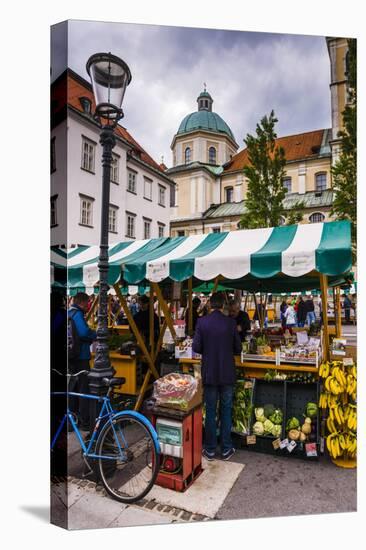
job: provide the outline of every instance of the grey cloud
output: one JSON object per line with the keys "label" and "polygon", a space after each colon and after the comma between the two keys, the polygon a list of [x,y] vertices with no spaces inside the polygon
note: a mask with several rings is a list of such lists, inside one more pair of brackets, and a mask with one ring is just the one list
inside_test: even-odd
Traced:
{"label": "grey cloud", "polygon": [[157,160],[163,155],[166,165],[171,166],[171,141],[183,117],[197,108],[196,99],[205,81],[214,101],[213,109],[220,114],[232,129],[241,149],[245,135],[255,131],[255,125],[262,116],[274,109],[279,120],[277,129],[278,135],[286,135],[330,126],[329,60],[324,37],[207,29],[196,29],[150,25],[77,21],[69,21],[69,66],[87,79],[85,64],[89,56],[97,51],[111,51],[125,60],[129,64],[132,74],[132,81],[126,92],[124,103],[125,118],[122,122],[147,151]]}

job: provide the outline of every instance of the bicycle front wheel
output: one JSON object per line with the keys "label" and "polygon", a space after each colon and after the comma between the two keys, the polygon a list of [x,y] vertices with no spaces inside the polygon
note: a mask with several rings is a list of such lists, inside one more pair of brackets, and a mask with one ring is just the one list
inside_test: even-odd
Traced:
{"label": "bicycle front wheel", "polygon": [[95,451],[98,456],[98,467],[101,480],[108,494],[120,502],[132,503],[141,499],[150,491],[156,479],[159,469],[159,454],[156,449],[153,437],[148,427],[139,419],[132,415],[126,414],[106,424],[99,435]]}

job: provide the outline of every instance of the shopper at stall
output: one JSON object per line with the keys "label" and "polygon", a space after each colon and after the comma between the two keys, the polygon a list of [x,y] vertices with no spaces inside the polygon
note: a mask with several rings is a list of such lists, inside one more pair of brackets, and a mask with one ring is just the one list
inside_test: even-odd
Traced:
{"label": "shopper at stall", "polygon": [[286,320],[285,313],[288,306],[287,307],[287,302],[285,298],[284,298],[281,303],[280,306],[280,316],[282,328],[285,329],[286,327]]}
{"label": "shopper at stall", "polygon": [[[68,353],[68,369],[70,374],[75,374],[83,370],[89,371],[90,367],[89,362],[91,357],[90,348],[91,344],[96,338],[96,332],[89,327],[84,317],[88,309],[89,297],[86,293],[80,292],[74,296],[72,304],[68,311],[68,344],[69,348]],[[90,404],[87,399],[80,399],[74,396],[69,396],[69,407],[71,411],[77,415],[80,429],[86,430],[90,430],[90,425],[89,410]],[[71,378],[68,388],[70,392],[83,393],[89,393],[88,374],[83,374],[76,377]],[[72,349],[78,350],[75,357],[70,358]]]}
{"label": "shopper at stall", "polygon": [[297,323],[297,319],[296,314],[293,303],[293,300],[288,300],[287,304],[287,308],[284,315],[285,315],[286,323],[286,328],[290,328],[295,327]]}
{"label": "shopper at stall", "polygon": [[237,325],[237,329],[242,342],[246,339],[247,334],[251,329],[251,325],[249,316],[247,312],[240,309],[240,303],[237,301],[232,299],[229,303],[229,313],[230,317],[234,319]]}
{"label": "shopper at stall", "polygon": [[[199,317],[199,308],[201,304],[201,301],[197,296],[193,298],[192,303],[192,334],[194,334],[196,326],[197,321]],[[189,307],[187,307],[185,313],[185,318],[184,316],[185,324],[185,334],[188,335],[189,331],[189,317],[190,313],[189,311]]]}
{"label": "shopper at stall", "polygon": [[314,324],[316,321],[315,308],[313,298],[310,294],[307,299],[305,303],[307,316],[306,317],[306,323],[309,327],[313,322]]}
{"label": "shopper at stall", "polygon": [[205,429],[205,435],[203,455],[206,459],[211,460],[215,458],[217,443],[217,429],[216,418],[217,402],[220,401],[220,429],[221,459],[228,460],[235,451],[232,445],[231,435],[233,390],[236,379],[234,355],[241,352],[241,342],[235,321],[223,314],[224,302],[224,297],[222,293],[214,293],[210,299],[210,305],[212,312],[208,315],[199,319],[197,323],[193,343],[193,351],[202,354],[202,379],[204,387],[204,398],[206,410]]}
{"label": "shopper at stall", "polygon": [[345,319],[346,323],[350,324],[351,320],[350,319],[350,315],[352,304],[352,302],[349,296],[350,295],[345,295],[343,303],[345,314]]}
{"label": "shopper at stall", "polygon": [[[144,339],[146,344],[149,345],[150,341],[150,326],[149,303],[149,297],[145,295],[139,296],[139,310],[133,317],[139,331]],[[158,317],[154,311],[153,317],[154,319],[154,342],[157,342],[159,335],[159,321]]]}
{"label": "shopper at stall", "polygon": [[298,327],[304,327],[306,320],[307,316],[307,312],[306,305],[301,295],[300,295],[298,299],[297,308],[296,315],[297,313],[297,321]]}

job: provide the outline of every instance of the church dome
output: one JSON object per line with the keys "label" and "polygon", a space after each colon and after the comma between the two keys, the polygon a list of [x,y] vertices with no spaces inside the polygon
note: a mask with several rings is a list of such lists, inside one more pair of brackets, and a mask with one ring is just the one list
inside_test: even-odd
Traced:
{"label": "church dome", "polygon": [[205,90],[197,97],[198,106],[198,110],[185,116],[178,129],[177,135],[191,132],[195,130],[207,130],[213,132],[226,134],[229,138],[235,142],[234,136],[230,128],[224,120],[216,113],[212,111],[212,106],[213,100],[210,94]]}

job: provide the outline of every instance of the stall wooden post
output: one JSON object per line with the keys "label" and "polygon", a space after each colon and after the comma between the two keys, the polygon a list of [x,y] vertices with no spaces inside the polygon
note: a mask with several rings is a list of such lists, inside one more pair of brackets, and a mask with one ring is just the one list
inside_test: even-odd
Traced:
{"label": "stall wooden post", "polygon": [[149,299],[149,327],[150,353],[153,358],[154,354],[154,293],[150,288]]}
{"label": "stall wooden post", "polygon": [[342,335],[342,320],[341,313],[340,292],[340,287],[336,287],[335,290],[336,291],[335,296],[336,301],[335,304],[335,311],[337,312],[336,323],[337,321],[336,327],[337,333],[337,337],[341,337]]}
{"label": "stall wooden post", "polygon": [[321,300],[322,306],[323,328],[323,354],[325,360],[329,360],[329,340],[328,319],[328,306],[327,302],[328,294],[328,279],[327,275],[320,273]]}
{"label": "stall wooden post", "polygon": [[171,333],[174,340],[177,338],[175,329],[173,321],[170,310],[167,305],[163,297],[160,289],[157,283],[151,283],[151,286],[157,297],[162,309],[169,329]]}
{"label": "stall wooden post", "polygon": [[142,337],[138,329],[131,313],[129,309],[126,301],[122,294],[118,285],[116,284],[114,288],[122,306],[132,331],[135,336],[138,343],[147,361],[148,365],[148,370],[146,374],[142,385],[140,389],[139,396],[135,406],[135,410],[138,410],[141,406],[144,395],[148,386],[149,380],[152,374],[157,380],[160,376],[155,366],[154,361],[148,350]]}
{"label": "stall wooden post", "polygon": [[212,294],[216,292],[217,290],[217,289],[219,282],[219,276],[217,276],[214,281],[214,285],[212,290]]}
{"label": "stall wooden post", "polygon": [[192,299],[192,278],[191,276],[188,280],[188,333],[191,337],[192,336],[193,330],[193,320]]}

